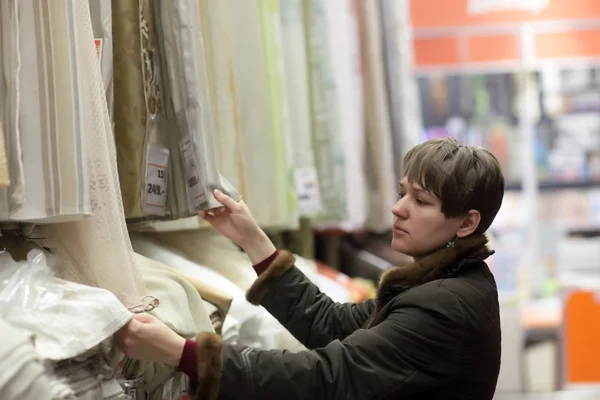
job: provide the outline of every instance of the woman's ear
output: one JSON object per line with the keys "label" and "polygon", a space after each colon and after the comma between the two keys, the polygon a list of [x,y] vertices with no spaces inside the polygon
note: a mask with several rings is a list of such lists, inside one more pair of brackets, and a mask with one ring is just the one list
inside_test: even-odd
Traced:
{"label": "woman's ear", "polygon": [[481,220],[481,216],[478,210],[470,210],[457,231],[455,235],[459,238],[463,238],[468,236],[472,234],[477,229],[479,225]]}

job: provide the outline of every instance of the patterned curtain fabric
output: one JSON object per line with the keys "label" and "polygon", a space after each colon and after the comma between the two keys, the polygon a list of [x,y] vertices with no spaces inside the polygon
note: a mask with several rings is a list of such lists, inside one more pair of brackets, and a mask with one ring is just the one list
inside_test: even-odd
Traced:
{"label": "patterned curtain fabric", "polygon": [[67,221],[80,218],[91,213],[87,180],[88,176],[85,148],[86,138],[91,122],[86,117],[84,100],[86,92],[85,84],[81,81],[82,67],[73,17],[75,4],[71,2],[50,2],[27,0],[9,4],[3,3],[2,19],[2,29],[9,32],[3,43],[3,64],[7,102],[4,106],[5,137],[9,150],[11,168],[14,172],[13,186],[8,191],[11,195],[5,196],[0,204],[0,218],[6,219],[44,223]]}
{"label": "patterned curtain fabric", "polygon": [[327,14],[324,0],[304,0],[305,19],[307,39],[310,87],[310,96],[313,143],[323,209],[316,220],[322,223],[337,222],[347,218],[345,166],[345,158],[340,131],[339,111],[336,80],[332,63],[332,56],[330,50]]}

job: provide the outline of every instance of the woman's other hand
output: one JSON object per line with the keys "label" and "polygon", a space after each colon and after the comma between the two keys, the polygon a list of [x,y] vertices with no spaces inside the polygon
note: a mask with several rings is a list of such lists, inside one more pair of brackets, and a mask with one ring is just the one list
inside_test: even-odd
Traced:
{"label": "woman's other hand", "polygon": [[224,206],[219,208],[211,210],[210,213],[205,211],[200,211],[199,215],[214,227],[222,234],[244,249],[248,255],[253,264],[257,264],[267,258],[275,252],[275,247],[267,236],[257,224],[249,209],[243,200],[237,202],[217,189],[214,193],[215,198]]}
{"label": "woman's other hand", "polygon": [[117,345],[125,354],[130,359],[161,363],[174,366],[178,366],[180,361],[185,343],[185,339],[177,334],[162,322],[155,317],[148,314],[134,314],[132,320],[118,331],[114,336]]}

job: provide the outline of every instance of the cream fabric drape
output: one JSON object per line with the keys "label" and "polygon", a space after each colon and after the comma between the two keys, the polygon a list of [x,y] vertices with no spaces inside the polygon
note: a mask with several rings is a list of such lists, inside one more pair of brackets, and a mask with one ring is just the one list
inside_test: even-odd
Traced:
{"label": "cream fabric drape", "polygon": [[[126,226],[117,173],[115,143],[109,118],[103,84],[94,46],[88,0],[71,0],[63,2],[50,2],[35,0],[45,6],[62,7],[68,11],[66,20],[57,20],[73,28],[75,48],[81,68],[78,72],[79,81],[81,85],[81,106],[86,135],[85,152],[89,172],[87,186],[92,207],[92,215],[82,220],[59,224],[48,224],[41,232],[42,237],[47,238],[48,244],[59,255],[59,271],[65,279],[110,290],[126,305],[136,304],[146,293],[132,248]],[[21,6],[27,2],[20,2]]]}

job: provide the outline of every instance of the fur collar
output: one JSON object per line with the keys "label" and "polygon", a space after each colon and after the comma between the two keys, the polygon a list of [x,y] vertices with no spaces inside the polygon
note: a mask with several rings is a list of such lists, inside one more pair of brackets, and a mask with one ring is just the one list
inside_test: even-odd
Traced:
{"label": "fur collar", "polygon": [[486,236],[479,234],[456,240],[454,247],[445,247],[425,257],[421,260],[402,267],[395,267],[385,272],[382,276],[379,283],[376,301],[376,311],[380,310],[391,300],[399,294],[410,288],[436,280],[454,276],[465,266],[475,261],[482,261],[493,253],[487,246],[488,240]]}

